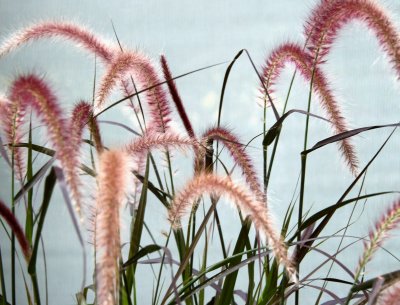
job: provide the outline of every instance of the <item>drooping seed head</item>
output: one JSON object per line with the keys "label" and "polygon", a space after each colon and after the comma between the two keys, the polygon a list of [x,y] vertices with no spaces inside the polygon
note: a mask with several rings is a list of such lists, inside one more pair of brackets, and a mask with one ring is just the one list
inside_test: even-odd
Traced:
{"label": "drooping seed head", "polygon": [[392,63],[398,78],[400,77],[400,35],[388,13],[376,1],[370,0],[322,0],[319,4],[312,12],[305,25],[305,35],[308,39],[308,45],[313,57],[318,53],[318,62],[324,61],[340,31],[345,25],[352,21],[357,20],[363,22],[376,36],[380,45],[386,53]]}
{"label": "drooping seed head", "polygon": [[46,127],[51,141],[56,149],[56,158],[60,161],[66,176],[67,183],[70,189],[77,213],[81,216],[81,201],[79,187],[80,184],[78,174],[77,150],[70,141],[71,137],[69,131],[69,125],[63,114],[61,109],[58,104],[56,97],[43,79],[33,74],[29,74],[18,78],[11,84],[9,100],[16,105],[14,109],[23,109],[32,108],[36,114],[41,120]]}
{"label": "drooping seed head", "polygon": [[[314,66],[312,56],[304,51],[302,47],[294,43],[285,43],[274,50],[268,58],[263,69],[263,78],[264,84],[270,94],[272,93],[277,80],[286,64],[292,63],[300,73],[304,80],[308,82],[313,81],[312,89],[318,97],[322,107],[326,112],[336,134],[344,132],[348,130],[346,121],[326,78],[325,75],[319,66]],[[351,144],[349,138],[340,142],[340,148],[348,166],[352,173],[356,175],[358,171],[358,162],[354,148]],[[263,85],[260,90],[265,94]]]}
{"label": "drooping seed head", "polygon": [[217,127],[207,130],[203,135],[203,139],[211,139],[216,140],[222,142],[229,152],[233,159],[238,165],[241,169],[244,176],[252,192],[256,195],[258,200],[266,204],[266,197],[264,192],[259,181],[255,170],[250,157],[247,153],[243,144],[241,144],[237,136],[227,129],[223,127]]}
{"label": "drooping seed head", "polygon": [[[141,86],[137,89],[142,90],[157,85],[161,82],[150,60],[145,56],[138,52],[120,52],[111,61],[106,72],[101,81],[97,94],[96,103],[95,108],[101,108],[117,83],[123,81],[127,76],[132,75],[134,79]],[[169,126],[171,110],[165,93],[160,85],[145,91],[149,107],[151,120],[148,129],[158,132],[166,132]]]}
{"label": "drooping seed head", "polygon": [[31,25],[13,34],[0,45],[0,57],[16,49],[20,46],[29,42],[45,38],[59,38],[66,41],[74,42],[77,46],[94,54],[106,62],[111,60],[115,51],[108,43],[97,37],[83,26],[70,22],[60,22],[46,21]]}
{"label": "drooping seed head", "polygon": [[209,194],[217,196],[226,196],[237,205],[241,212],[250,217],[256,228],[263,236],[267,238],[278,261],[284,265],[290,277],[296,282],[296,272],[292,261],[288,258],[287,249],[281,237],[276,229],[271,215],[264,202],[258,200],[251,193],[241,186],[232,182],[229,177],[220,177],[214,174],[206,173],[203,172],[198,174],[191,180],[185,186],[174,198],[169,211],[169,219],[172,225],[176,227],[180,225],[180,219],[191,210],[194,203],[201,196],[205,194]]}

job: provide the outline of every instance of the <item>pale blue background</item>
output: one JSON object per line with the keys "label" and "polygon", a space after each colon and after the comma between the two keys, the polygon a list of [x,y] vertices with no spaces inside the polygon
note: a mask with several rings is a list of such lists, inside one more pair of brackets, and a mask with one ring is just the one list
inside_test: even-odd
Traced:
{"label": "pale blue background", "polygon": [[[178,75],[204,66],[231,59],[242,48],[248,49],[258,67],[262,66],[265,56],[278,44],[288,41],[303,42],[302,25],[309,11],[319,1],[270,1],[24,1],[0,1],[0,42],[15,30],[40,20],[75,20],[114,42],[111,19],[124,46],[141,49],[157,62],[159,54],[164,53],[169,61],[173,74]],[[325,68],[353,128],[358,127],[399,121],[399,84],[386,58],[378,48],[377,40],[361,26],[352,24],[342,31]],[[51,83],[65,109],[70,109],[72,104],[82,98],[91,99],[94,64],[94,57],[78,50],[70,44],[46,40],[24,47],[0,60],[0,90],[4,92],[17,74],[34,71],[44,75]],[[48,270],[49,304],[72,304],[82,281],[81,252],[63,201],[59,199],[52,202],[44,232]],[[228,126],[246,142],[262,130],[262,109],[257,105],[258,81],[247,59],[243,56],[234,67],[228,84],[223,112],[223,124]],[[300,166],[299,153],[302,149],[304,118],[295,114],[285,125],[269,192],[269,200],[278,222],[282,220],[296,183]],[[314,153],[309,160],[306,205],[316,211],[336,201],[351,181],[351,177],[345,168],[334,145]],[[197,133],[201,133],[208,127],[215,125],[219,94],[226,66],[221,66],[180,79],[177,84]],[[366,183],[368,192],[399,189],[399,133],[396,134],[370,170]],[[366,133],[354,139],[362,167],[369,160],[389,132],[388,129]],[[355,228],[350,229],[349,234],[364,235],[380,211],[392,201],[389,196],[371,200]],[[165,212],[149,201],[148,219],[160,244],[165,242],[161,231],[167,229]],[[368,266],[367,277],[398,268],[394,259],[383,252]],[[222,208],[222,221],[226,228],[226,239],[234,242],[239,230],[237,214],[231,209]],[[119,146],[129,141],[131,135],[104,125],[105,141],[108,146]],[[290,104],[291,108],[306,108],[307,86],[298,78]],[[323,122],[311,120],[310,145],[330,135],[330,128]],[[330,234],[345,225],[351,209],[343,209],[333,220],[325,234]],[[340,257],[353,271],[362,247],[360,243]],[[0,195],[6,202],[9,197],[9,172],[2,162]],[[148,276],[139,290],[140,304],[149,303],[153,282]],[[120,120],[130,124],[129,112],[123,107],[112,110],[106,118]],[[282,102],[293,69],[287,69],[278,86],[277,95]],[[395,22],[399,21],[400,7],[398,0],[379,1],[393,13]],[[249,150],[258,169],[262,163],[259,139]],[[9,251],[9,243],[2,233],[0,246],[4,257]],[[178,188],[182,183],[189,170],[183,166],[177,174]],[[324,248],[333,254],[339,241],[335,240]],[[19,305],[25,298],[20,276],[21,289],[18,295]],[[394,240],[388,244],[393,251],[399,248],[399,242]],[[311,111],[323,115],[316,100]],[[217,261],[220,257],[219,248],[210,250]],[[39,132],[36,138],[43,143],[45,137]],[[314,290],[306,294],[314,301]],[[6,262],[5,271],[9,276],[10,269]],[[137,270],[151,274],[148,268]],[[335,289],[341,297],[346,293]],[[304,304],[309,304],[303,292]],[[117,131],[122,137],[112,136]],[[309,261],[310,269],[316,263]],[[269,125],[274,119],[268,116]],[[103,72],[98,63],[98,73]],[[321,259],[317,254],[313,260]]]}

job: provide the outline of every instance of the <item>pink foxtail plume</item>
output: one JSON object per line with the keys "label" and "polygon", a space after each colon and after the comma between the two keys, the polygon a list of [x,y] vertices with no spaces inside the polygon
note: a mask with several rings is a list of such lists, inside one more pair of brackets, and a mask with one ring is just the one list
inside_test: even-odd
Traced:
{"label": "pink foxtail plume", "polygon": [[[6,138],[9,144],[12,145],[22,142],[23,136],[21,129],[25,113],[25,110],[21,104],[13,103],[7,98],[1,95],[0,100],[0,123],[3,130]],[[24,178],[25,166],[23,155],[23,149],[18,147],[10,147],[10,150],[13,151],[14,157],[15,168],[18,180],[22,182]]]}
{"label": "pink foxtail plume", "polygon": [[[185,151],[192,149],[196,155],[205,155],[205,147],[195,139],[178,135],[170,132],[164,133],[149,132],[144,135],[136,139],[126,146],[125,149],[127,153],[135,158],[135,166],[139,167],[141,163],[138,163],[143,156],[148,152],[152,150],[158,149],[169,148],[171,147]],[[202,168],[204,167],[203,158],[195,158],[194,168],[194,172],[198,172]]]}
{"label": "pink foxtail plume", "polygon": [[113,57],[115,50],[88,30],[81,26],[71,22],[57,22],[47,21],[32,25],[17,32],[7,39],[0,47],[0,57],[16,49],[20,46],[28,42],[44,38],[59,38],[74,42],[80,47],[93,53],[104,61],[109,62]]}
{"label": "pink foxtail plume", "polygon": [[170,71],[167,61],[164,55],[161,55],[160,59],[165,80],[167,81],[167,83],[169,90],[171,96],[174,102],[180,117],[189,136],[194,138],[195,136],[193,129],[193,128],[185,110],[184,106],[176,86],[175,81],[171,78],[173,78]]}
{"label": "pink foxtail plume", "polygon": [[118,304],[119,284],[119,273],[120,243],[120,220],[119,211],[125,197],[129,175],[128,157],[123,151],[113,150],[101,152],[98,176],[98,191],[96,203],[97,207],[95,232],[96,258],[96,284],[97,304],[102,305],[113,305]]}
{"label": "pink foxtail plume", "polygon": [[24,231],[16,218],[12,213],[10,209],[0,200],[0,214],[2,217],[8,224],[14,233],[21,247],[23,253],[26,260],[29,261],[29,260],[31,256],[31,249],[28,241],[25,236]]}
{"label": "pink foxtail plume", "polygon": [[296,272],[293,263],[288,256],[287,249],[282,238],[276,230],[272,216],[264,203],[260,201],[244,188],[237,184],[233,183],[231,179],[227,177],[220,177],[216,175],[203,172],[194,177],[175,197],[171,205],[169,212],[169,219],[173,226],[179,226],[181,218],[190,211],[194,202],[201,196],[206,193],[218,196],[227,196],[235,203],[242,213],[247,214],[253,222],[257,230],[267,238],[274,252],[278,262],[282,263],[285,267],[292,280],[296,280]]}
{"label": "pink foxtail plume", "polygon": [[44,80],[32,74],[23,76],[16,79],[12,84],[9,98],[12,103],[16,105],[14,109],[26,109],[30,106],[46,127],[51,140],[56,150],[56,158],[60,161],[66,176],[67,183],[70,189],[77,213],[81,216],[81,198],[79,188],[80,183],[77,170],[78,166],[78,156],[75,147],[71,146],[70,140],[69,125],[63,115],[56,98],[52,91],[44,81]]}
{"label": "pink foxtail plume", "polygon": [[356,273],[356,274],[360,274],[361,271],[365,266],[372,258],[374,254],[382,244],[388,237],[390,232],[399,226],[400,222],[400,199],[397,199],[387,210],[385,214],[375,224],[375,228],[369,232],[369,241],[364,243],[364,251],[359,261],[358,267]]}
{"label": "pink foxtail plume", "polygon": [[308,46],[314,56],[318,54],[318,62],[324,61],[341,29],[345,25],[354,20],[358,20],[364,23],[376,36],[380,45],[386,53],[392,63],[399,79],[400,77],[400,35],[388,13],[373,0],[322,0],[318,6],[313,10],[305,26],[305,37],[309,37],[308,42]]}
{"label": "pink foxtail plume", "polygon": [[[145,56],[138,52],[121,52],[116,55],[110,63],[106,72],[102,79],[98,90],[95,108],[101,108],[114,87],[119,82],[123,81],[127,76],[132,75],[135,80],[142,86],[138,89],[140,90],[146,89],[158,84],[161,82],[150,60]],[[159,132],[166,132],[169,124],[171,111],[164,91],[160,85],[145,91],[150,111],[151,121],[149,124],[149,129]]]}
{"label": "pink foxtail plume", "polygon": [[79,147],[82,140],[83,131],[86,125],[88,127],[92,136],[93,141],[97,151],[100,152],[104,149],[103,148],[101,137],[97,120],[93,115],[93,108],[91,104],[85,101],[81,101],[75,105],[72,113],[71,124],[70,128],[71,140],[74,144],[73,146],[77,148]]}
{"label": "pink foxtail plume", "polygon": [[[313,81],[313,90],[318,96],[321,103],[322,107],[326,112],[331,123],[335,133],[341,133],[348,130],[346,121],[342,114],[339,106],[324,74],[321,70],[319,66],[315,67],[313,76],[313,60],[312,56],[305,52],[298,44],[290,43],[286,43],[274,50],[267,60],[266,64],[263,68],[263,76],[264,84],[269,93],[273,92],[275,84],[283,69],[287,63],[292,63],[301,74],[306,81]],[[358,163],[354,147],[351,145],[350,140],[346,139],[340,142],[340,148],[348,166],[352,173],[356,175],[358,171]],[[265,87],[261,86],[263,92]]]}
{"label": "pink foxtail plume", "polygon": [[379,294],[378,299],[376,304],[379,305],[397,305],[399,301],[400,297],[400,282],[398,279],[395,283],[386,288]]}
{"label": "pink foxtail plume", "polygon": [[240,142],[238,138],[231,132],[227,129],[222,127],[216,127],[210,129],[203,134],[203,139],[210,139],[217,140],[223,143],[228,150],[233,159],[238,165],[241,169],[244,176],[251,190],[256,196],[259,201],[266,203],[266,197],[261,185],[258,180],[252,161],[250,157],[247,153],[244,147]]}

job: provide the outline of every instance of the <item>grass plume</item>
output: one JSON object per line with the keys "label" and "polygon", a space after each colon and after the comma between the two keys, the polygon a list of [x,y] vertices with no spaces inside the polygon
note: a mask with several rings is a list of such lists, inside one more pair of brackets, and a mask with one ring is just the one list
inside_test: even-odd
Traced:
{"label": "grass plume", "polygon": [[[71,137],[67,120],[64,117],[61,109],[58,104],[56,97],[43,79],[33,74],[18,77],[11,85],[9,98],[12,103],[16,105],[14,109],[26,109],[30,106],[46,127],[50,138],[56,150],[56,156],[62,165],[77,213],[82,217],[81,208],[81,198],[79,189],[79,185],[77,153],[75,147],[71,146]],[[23,120],[23,117],[19,117],[19,120]]]}
{"label": "grass plume", "polygon": [[[269,93],[273,92],[275,84],[283,69],[287,63],[292,63],[307,82],[313,81],[313,90],[318,96],[323,109],[325,110],[331,123],[335,133],[341,133],[348,130],[347,124],[328,82],[323,72],[319,66],[313,66],[313,57],[302,49],[302,47],[294,43],[285,43],[275,49],[267,59],[265,66],[263,68],[263,81]],[[340,148],[348,166],[351,172],[356,175],[358,171],[358,163],[354,147],[351,144],[349,138],[340,142]],[[264,91],[264,86],[261,86],[261,90]]]}
{"label": "grass plume", "polygon": [[370,231],[369,236],[369,241],[364,243],[364,250],[362,255],[359,261],[358,267],[356,273],[356,279],[360,275],[362,270],[372,258],[374,254],[382,244],[389,234],[393,229],[397,228],[400,222],[400,199],[398,199],[389,207],[384,215],[375,223],[375,227]]}
{"label": "grass plume", "polygon": [[400,37],[395,25],[388,14],[376,1],[370,0],[322,0],[319,4],[312,12],[305,25],[305,37],[308,37],[308,47],[313,54],[318,54],[318,62],[324,61],[340,31],[345,25],[354,20],[362,21],[376,36],[382,49],[386,52],[396,72],[398,79],[400,76]]}
{"label": "grass plume", "polygon": [[165,55],[161,55],[160,60],[162,67],[164,78],[167,82],[170,94],[175,105],[179,115],[187,132],[190,137],[195,138],[195,134],[191,123],[188,117],[174,80],[171,78],[173,78],[168,65]]}
{"label": "grass plume", "polygon": [[244,147],[240,142],[237,136],[236,136],[230,131],[226,128],[222,127],[215,127],[208,130],[203,134],[203,138],[205,142],[209,139],[217,140],[223,143],[228,150],[234,161],[238,164],[241,169],[246,181],[249,185],[250,189],[256,196],[259,201],[266,203],[266,197],[261,185],[258,180],[256,171],[255,170],[250,157],[247,153]]}
{"label": "grass plume", "polygon": [[113,57],[115,49],[106,42],[99,38],[84,27],[72,22],[66,22],[47,21],[43,22],[37,23],[20,30],[13,34],[0,45],[0,57],[11,52],[26,43],[45,38],[59,38],[65,41],[69,41],[74,42],[77,46],[94,54],[106,62],[109,62]]}
{"label": "grass plume", "polygon": [[293,262],[289,259],[286,247],[281,237],[275,228],[274,222],[271,215],[264,202],[260,201],[244,188],[237,184],[233,183],[229,177],[220,177],[214,174],[204,173],[200,173],[187,183],[185,187],[176,195],[171,205],[169,212],[169,219],[173,226],[179,226],[181,218],[192,209],[192,205],[200,197],[206,193],[218,196],[226,196],[235,203],[242,213],[249,216],[258,231],[264,235],[268,240],[276,256],[277,260],[283,264],[291,278],[295,281],[296,274]]}
{"label": "grass plume", "polygon": [[97,179],[98,185],[98,191],[96,201],[97,208],[96,217],[95,235],[96,255],[97,259],[96,266],[96,286],[97,304],[102,305],[111,305],[118,304],[119,282],[119,276],[118,269],[120,254],[120,220],[119,211],[125,196],[129,174],[128,158],[125,152],[118,150],[105,151],[100,155],[99,170]]}
{"label": "grass plume", "polygon": [[[117,83],[123,81],[127,76],[132,75],[135,80],[141,85],[141,89],[149,88],[160,83],[161,82],[149,58],[138,52],[121,52],[111,61],[106,72],[101,81],[97,94],[95,108],[101,108],[105,102],[105,101]],[[165,93],[161,86],[157,86],[146,91],[147,102],[149,106],[151,120],[148,127],[151,130],[159,132],[166,132],[169,126],[171,110]]]}

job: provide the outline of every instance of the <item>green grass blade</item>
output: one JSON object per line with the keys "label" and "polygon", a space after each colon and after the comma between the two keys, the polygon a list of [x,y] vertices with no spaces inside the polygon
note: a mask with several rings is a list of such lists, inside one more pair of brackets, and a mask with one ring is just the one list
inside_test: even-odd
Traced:
{"label": "green grass blade", "polygon": [[[144,179],[141,194],[137,211],[133,221],[134,221],[131,235],[129,255],[129,259],[133,258],[138,252],[142,233],[143,229],[144,223],[145,210],[147,202],[148,179],[149,173],[149,166],[150,162],[149,160],[149,156],[147,156],[146,166]],[[130,296],[132,289],[137,262],[134,262],[128,269],[126,274],[127,280],[127,288],[128,296]]]}
{"label": "green grass blade", "polygon": [[[237,278],[238,270],[226,276],[221,293],[219,295],[215,304],[218,305],[227,305],[231,303],[233,297],[233,293]],[[242,253],[246,245],[251,225],[251,221],[247,218],[242,225],[242,227],[237,240],[234,250],[233,255],[240,253]],[[235,257],[236,258],[229,263],[228,269],[229,269],[240,263],[242,256],[240,255]]]}
{"label": "green grass blade", "polygon": [[[28,194],[27,207],[26,212],[25,233],[27,239],[30,245],[32,245],[33,227],[33,209],[32,205],[33,191],[33,187],[29,189]],[[29,129],[29,136],[28,145],[29,143],[28,151],[27,172],[27,181],[31,181],[33,176],[32,159],[32,147],[31,149],[32,141],[32,129],[31,122],[30,120]]]}

